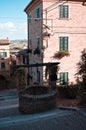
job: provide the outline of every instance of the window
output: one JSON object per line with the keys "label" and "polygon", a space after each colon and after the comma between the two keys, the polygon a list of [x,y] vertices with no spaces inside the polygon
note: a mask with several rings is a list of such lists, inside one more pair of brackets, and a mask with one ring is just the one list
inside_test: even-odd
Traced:
{"label": "window", "polygon": [[40,82],[40,71],[38,71],[37,74],[37,82]]}
{"label": "window", "polygon": [[36,18],[38,18],[39,20],[40,16],[40,8],[37,8],[36,11]]}
{"label": "window", "polygon": [[59,17],[62,18],[68,18],[69,16],[69,6],[67,5],[60,5],[60,12]]}
{"label": "window", "polygon": [[3,62],[1,62],[1,68],[5,68],[5,63]]}
{"label": "window", "polygon": [[37,37],[37,47],[40,48],[40,37]]}
{"label": "window", "polygon": [[3,52],[3,56],[6,57],[7,57],[7,52]]}
{"label": "window", "polygon": [[68,83],[68,72],[61,72],[60,75],[60,84],[65,85]]}
{"label": "window", "polygon": [[62,51],[67,51],[68,49],[68,37],[59,37],[59,41],[60,45],[58,46],[60,46],[59,50]]}
{"label": "window", "polygon": [[7,56],[7,52],[1,52],[0,54],[0,58],[8,57]]}

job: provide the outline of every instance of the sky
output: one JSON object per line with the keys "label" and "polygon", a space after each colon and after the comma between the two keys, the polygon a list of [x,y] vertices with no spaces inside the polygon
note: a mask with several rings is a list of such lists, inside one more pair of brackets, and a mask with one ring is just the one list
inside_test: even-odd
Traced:
{"label": "sky", "polygon": [[9,40],[19,40],[17,39],[21,40],[19,39],[23,40],[21,39],[27,39],[27,15],[24,11],[25,7],[28,5],[31,0],[0,0],[0,39],[4,39],[9,38]]}

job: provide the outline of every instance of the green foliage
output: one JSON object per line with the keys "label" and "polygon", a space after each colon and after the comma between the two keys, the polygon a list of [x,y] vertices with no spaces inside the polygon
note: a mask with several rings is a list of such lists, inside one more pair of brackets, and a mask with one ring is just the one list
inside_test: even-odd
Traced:
{"label": "green foliage", "polygon": [[59,60],[65,56],[70,56],[70,55],[69,51],[59,51],[55,53],[53,57],[53,58],[58,59],[59,59]]}
{"label": "green foliage", "polygon": [[79,86],[80,84],[79,97],[79,105],[84,106],[86,106],[86,97],[85,99],[86,95],[86,49],[84,49],[81,53],[81,59],[79,63],[77,64],[78,68],[77,79]]}
{"label": "green foliage", "polygon": [[62,85],[64,86],[58,86],[58,88],[57,88],[60,95],[61,96],[69,99],[73,99],[77,97],[79,88],[78,87],[77,85],[69,85],[71,86],[67,85]]}
{"label": "green foliage", "polygon": [[25,74],[24,69],[18,69],[16,72],[16,73],[18,80],[18,84],[20,87],[24,85],[25,85]]}
{"label": "green foliage", "polygon": [[78,68],[78,71],[76,75],[77,75],[77,80],[79,84],[81,87],[80,87],[82,91],[85,91],[86,93],[86,86],[85,88],[86,84],[86,49],[85,49],[81,52],[82,54],[81,55],[81,59],[79,63],[77,64]]}
{"label": "green foliage", "polygon": [[12,49],[18,50],[22,50],[22,48],[20,47],[15,47]]}

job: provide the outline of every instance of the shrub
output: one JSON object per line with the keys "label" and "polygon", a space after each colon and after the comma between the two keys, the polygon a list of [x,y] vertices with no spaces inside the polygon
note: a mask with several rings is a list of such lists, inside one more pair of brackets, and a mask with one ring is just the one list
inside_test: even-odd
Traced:
{"label": "shrub", "polygon": [[60,96],[63,97],[70,98],[68,99],[73,99],[77,97],[79,88],[77,85],[70,86],[68,85],[66,86],[60,86],[57,88]]}
{"label": "shrub", "polygon": [[79,104],[81,106],[86,106],[86,50],[85,48],[82,52],[81,56],[81,60],[80,61],[77,65],[78,67],[78,71],[76,75],[77,75],[77,81],[80,86],[80,87],[78,98]]}

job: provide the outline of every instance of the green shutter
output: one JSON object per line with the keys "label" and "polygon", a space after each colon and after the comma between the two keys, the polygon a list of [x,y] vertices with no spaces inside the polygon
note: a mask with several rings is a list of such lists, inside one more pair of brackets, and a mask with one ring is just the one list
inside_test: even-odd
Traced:
{"label": "green shutter", "polygon": [[68,5],[65,5],[64,8],[64,18],[68,18],[68,14],[69,10]]}
{"label": "green shutter", "polygon": [[64,37],[60,37],[60,51],[62,51],[64,47],[63,38]]}
{"label": "green shutter", "polygon": [[7,57],[7,52],[3,52],[4,57]]}
{"label": "green shutter", "polygon": [[60,18],[68,18],[69,12],[69,6],[67,5],[60,5]]}
{"label": "green shutter", "polygon": [[63,84],[63,77],[64,77],[62,72],[61,74],[60,72],[60,84]]}
{"label": "green shutter", "polygon": [[68,83],[68,72],[61,72],[60,75],[60,84],[63,84],[64,85]]}
{"label": "green shutter", "polygon": [[60,18],[63,18],[63,5],[60,5]]}
{"label": "green shutter", "polygon": [[37,8],[36,11],[36,18],[40,18],[40,8]]}
{"label": "green shutter", "polygon": [[64,50],[68,50],[68,37],[64,37]]}
{"label": "green shutter", "polygon": [[60,43],[59,48],[60,46],[59,50],[61,51],[68,50],[68,37],[60,37]]}

